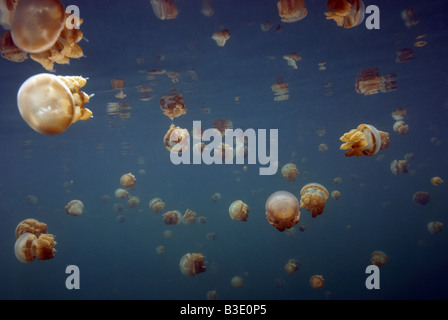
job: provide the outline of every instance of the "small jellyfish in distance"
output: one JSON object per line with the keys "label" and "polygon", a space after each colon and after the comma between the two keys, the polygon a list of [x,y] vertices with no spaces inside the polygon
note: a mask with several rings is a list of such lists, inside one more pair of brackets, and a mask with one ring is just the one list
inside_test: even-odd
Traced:
{"label": "small jellyfish in distance", "polygon": [[122,175],[120,179],[120,184],[123,186],[121,187],[128,188],[133,187],[135,184],[136,180],[135,176],[131,173],[127,173],[127,174]]}
{"label": "small jellyfish in distance", "polygon": [[182,274],[193,277],[195,275],[206,271],[204,257],[201,253],[186,253],[181,259],[179,264]]}
{"label": "small jellyfish in distance", "polygon": [[211,200],[211,201],[215,203],[219,201],[221,198],[221,194],[217,192],[213,194],[212,193]]}
{"label": "small jellyfish in distance", "polygon": [[307,16],[308,11],[305,7],[305,0],[279,0],[277,3],[278,12],[282,22],[291,23],[302,20]]}
{"label": "small jellyfish in distance", "polygon": [[207,300],[217,300],[218,298],[218,296],[216,290],[212,290],[208,291],[206,296]]}
{"label": "small jellyfish in distance", "polygon": [[413,194],[413,201],[418,204],[423,205],[425,205],[430,202],[430,193],[428,192],[423,191],[419,191]]}
{"label": "small jellyfish in distance", "polygon": [[[177,127],[172,124],[166,133],[163,139],[163,142],[167,150],[171,152],[176,152],[180,154],[184,151],[188,150],[189,144],[189,139],[190,135],[187,129],[182,129],[177,126]],[[172,150],[176,146],[177,149]]]}
{"label": "small jellyfish in distance", "polygon": [[18,91],[17,98],[17,103],[20,114],[24,121],[34,130],[39,133],[49,135],[53,135],[61,133],[68,129],[69,126],[79,120],[87,120],[92,116],[92,112],[88,109],[84,108],[84,104],[90,100],[90,96],[79,90],[86,84],[87,80],[81,77],[57,76],[52,74],[42,73],[33,76],[27,79],[21,86]]}
{"label": "small jellyfish in distance", "polygon": [[299,231],[304,232],[307,228],[307,226],[305,224],[301,223],[299,223],[298,227]]}
{"label": "small jellyfish in distance", "polygon": [[444,226],[442,222],[436,221],[430,221],[432,222],[428,222],[427,227],[428,232],[432,234],[435,234],[442,231]]}
{"label": "small jellyfish in distance", "polygon": [[309,183],[302,188],[300,193],[301,197],[300,202],[300,207],[312,212],[312,217],[314,218],[323,213],[326,202],[329,196],[327,189],[323,185],[316,183]]}
{"label": "small jellyfish in distance", "polygon": [[178,9],[174,3],[174,0],[150,0],[151,5],[154,13],[156,17],[162,20],[168,20],[177,18],[178,14]]}
{"label": "small jellyfish in distance", "polygon": [[408,173],[408,168],[407,161],[405,160],[393,160],[391,163],[390,168],[392,173],[396,175],[405,174],[403,173]]}
{"label": "small jellyfish in distance", "polygon": [[407,134],[407,133],[409,129],[409,125],[407,125],[403,120],[399,120],[395,122],[393,126],[393,130],[399,134],[399,135],[403,135]]}
{"label": "small jellyfish in distance", "polygon": [[140,205],[140,199],[136,196],[130,196],[127,202],[127,205],[131,208],[138,208]]}
{"label": "small jellyfish in distance", "polygon": [[126,215],[119,215],[116,217],[116,221],[121,224],[126,222]]}
{"label": "small jellyfish in distance", "polygon": [[116,198],[123,199],[129,196],[129,194],[127,190],[121,188],[117,188],[119,189],[116,189],[114,193]]}
{"label": "small jellyfish in distance", "polygon": [[38,198],[36,196],[32,195],[28,195],[26,198],[26,202],[31,205],[36,205],[38,202]]}
{"label": "small jellyfish in distance", "polygon": [[179,224],[182,218],[182,217],[181,213],[177,210],[171,210],[173,211],[169,211],[163,214],[163,221],[168,225],[175,225]]}
{"label": "small jellyfish in distance", "polygon": [[287,228],[291,228],[297,224],[300,218],[299,203],[298,199],[292,194],[286,191],[277,191],[270,195],[266,202],[265,208],[266,210],[266,217],[269,223],[275,227],[282,232]]}
{"label": "small jellyfish in distance", "polygon": [[247,221],[248,215],[249,210],[247,204],[240,200],[236,200],[230,205],[229,209],[229,213],[230,217],[234,220],[245,221]]}
{"label": "small jellyfish in distance", "polygon": [[228,29],[224,29],[213,33],[212,38],[214,41],[215,39],[216,44],[221,47],[225,46],[226,43],[229,38],[230,40],[230,33]]}
{"label": "small jellyfish in distance", "polygon": [[370,260],[371,264],[378,266],[380,268],[384,267],[386,263],[387,259],[387,255],[382,251],[381,251],[378,250],[371,253],[371,258]]}
{"label": "small jellyfish in distance", "polygon": [[355,156],[359,157],[363,155],[367,156],[371,156],[375,154],[380,150],[387,148],[389,144],[389,134],[385,132],[377,130],[376,128],[370,125],[366,124],[360,124],[357,129],[353,129],[349,132],[344,134],[340,139],[343,143],[340,148],[342,150],[346,150],[345,155],[346,157]]}
{"label": "small jellyfish in distance", "polygon": [[166,248],[162,245],[158,246],[156,248],[156,253],[160,255],[161,254],[165,253],[166,252]]}
{"label": "small jellyfish in distance", "polygon": [[292,274],[296,272],[297,270],[301,265],[300,261],[292,258],[293,259],[289,259],[284,268],[286,273],[288,274]]}
{"label": "small jellyfish in distance", "polygon": [[65,207],[66,213],[73,216],[78,216],[82,214],[84,210],[84,204],[79,200],[71,200]]}
{"label": "small jellyfish in distance", "polygon": [[299,173],[299,172],[295,164],[291,163],[287,163],[289,164],[286,164],[282,167],[281,172],[282,176],[289,181],[295,181],[296,178]]}
{"label": "small jellyfish in distance", "polygon": [[243,287],[244,283],[244,279],[242,277],[238,276],[234,276],[231,280],[231,286],[235,288],[239,288]]}
{"label": "small jellyfish in distance", "polygon": [[153,213],[157,214],[163,212],[163,211],[165,207],[165,202],[163,202],[163,200],[159,198],[154,198],[149,202],[149,206]]}
{"label": "small jellyfish in distance", "polygon": [[169,239],[172,238],[173,234],[173,231],[171,230],[164,230],[163,233],[163,235],[165,239]]}
{"label": "small jellyfish in distance", "polygon": [[318,148],[319,152],[323,153],[327,151],[328,151],[328,146],[326,144],[322,143],[323,144],[319,144]]}
{"label": "small jellyfish in distance", "polygon": [[336,200],[337,200],[341,198],[341,193],[339,192],[341,191],[335,190],[331,192],[331,197]]}
{"label": "small jellyfish in distance", "polygon": [[310,279],[310,284],[312,288],[316,289],[320,289],[322,288],[324,284],[324,280],[322,276],[320,275],[313,275]]}
{"label": "small jellyfish in distance", "polygon": [[436,176],[434,177],[432,177],[431,180],[431,184],[435,186],[437,186],[443,183],[443,181],[440,177]]}
{"label": "small jellyfish in distance", "polygon": [[187,209],[184,214],[182,218],[182,223],[186,225],[190,225],[195,223],[196,219],[196,212],[193,211],[189,209]]}

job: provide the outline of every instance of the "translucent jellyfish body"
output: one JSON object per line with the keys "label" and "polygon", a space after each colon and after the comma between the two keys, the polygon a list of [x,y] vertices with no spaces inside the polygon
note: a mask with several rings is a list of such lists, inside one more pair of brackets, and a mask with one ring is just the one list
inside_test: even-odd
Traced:
{"label": "translucent jellyfish body", "polygon": [[189,209],[187,209],[184,214],[182,218],[182,223],[186,225],[190,225],[195,223],[196,219],[196,212],[193,211]]}
{"label": "translucent jellyfish body", "polygon": [[288,180],[289,181],[295,181],[296,178],[299,173],[299,172],[295,164],[291,163],[287,163],[289,164],[286,164],[282,167],[281,172],[282,176]]}
{"label": "translucent jellyfish body", "polygon": [[84,210],[84,204],[79,200],[71,200],[65,207],[66,213],[73,216],[78,216],[82,214]]}
{"label": "translucent jellyfish body", "polygon": [[430,221],[432,222],[428,222],[427,227],[428,232],[432,234],[435,234],[442,231],[444,226],[442,222],[436,221]]}
{"label": "translucent jellyfish body", "polygon": [[179,127],[177,127],[172,124],[167,132],[164,137],[163,140],[165,146],[168,151],[180,153],[187,150],[189,146],[189,133],[187,129],[182,129]]}
{"label": "translucent jellyfish body", "polygon": [[180,223],[182,218],[182,217],[181,213],[177,210],[171,210],[173,211],[169,211],[163,214],[163,221],[168,225],[176,225]]}
{"label": "translucent jellyfish body", "polygon": [[387,255],[382,251],[377,250],[377,251],[372,252],[370,261],[371,263],[372,264],[377,266],[380,268],[384,267],[387,261]]}
{"label": "translucent jellyfish body", "polygon": [[17,239],[14,248],[16,258],[20,261],[24,263],[33,262],[36,258],[39,260],[46,260],[54,258],[54,253],[57,251],[52,247],[57,244],[54,240],[54,235],[50,234],[41,234],[38,238],[36,235],[29,233],[24,233]]}
{"label": "translucent jellyfish body", "polygon": [[120,179],[120,184],[125,188],[130,188],[134,186],[136,181],[136,180],[135,176],[131,173],[127,173],[127,174],[122,175]]}
{"label": "translucent jellyfish body", "polygon": [[221,47],[223,47],[226,43],[229,38],[230,40],[230,33],[228,29],[223,29],[212,34],[212,39],[215,40],[216,44]]}
{"label": "translucent jellyfish body", "polygon": [[338,26],[342,26],[345,28],[351,28],[361,24],[364,19],[365,11],[365,6],[362,0],[328,0],[327,5],[328,9],[333,11],[325,12],[326,18],[334,20]]}
{"label": "translucent jellyfish body", "polygon": [[310,284],[312,288],[316,289],[320,289],[322,288],[324,284],[324,280],[322,276],[320,275],[313,275],[310,279]]}
{"label": "translucent jellyfish body", "polygon": [[17,225],[15,232],[16,238],[20,236],[25,233],[30,233],[35,235],[38,236],[43,233],[47,233],[46,229],[48,225],[44,223],[32,218],[30,218],[24,220]]}
{"label": "translucent jellyfish body", "polygon": [[171,94],[163,96],[160,100],[160,105],[162,110],[164,114],[172,120],[176,117],[178,117],[184,114],[186,114],[186,110],[184,102],[184,98],[182,94],[177,93],[175,94]]}
{"label": "translucent jellyfish body", "polygon": [[151,5],[154,13],[156,17],[162,20],[166,20],[175,19],[178,15],[178,9],[174,3],[174,0],[150,0]]}
{"label": "translucent jellyfish body", "polygon": [[340,148],[342,150],[348,150],[344,153],[347,157],[354,156],[371,156],[377,153],[379,150],[387,148],[389,144],[389,135],[388,133],[377,130],[374,126],[366,124],[360,124],[357,129],[353,129],[349,132],[344,134],[340,139],[343,143]]}
{"label": "translucent jellyfish body", "polygon": [[327,200],[329,196],[327,189],[323,185],[316,183],[309,183],[302,188],[300,193],[301,197],[300,202],[300,207],[304,208],[308,211],[312,212],[312,217],[314,218],[322,213],[324,209]]}
{"label": "translucent jellyfish body", "polygon": [[230,217],[234,220],[245,221],[247,221],[248,215],[249,210],[247,204],[240,200],[236,200],[230,205],[229,209],[229,213]]}
{"label": "translucent jellyfish body", "polygon": [[393,160],[390,165],[391,172],[396,175],[405,174],[403,173],[408,173],[408,165],[406,160]]}
{"label": "translucent jellyfish body", "polygon": [[25,81],[19,89],[17,99],[19,111],[22,117],[29,126],[38,133],[51,135],[58,134],[65,131],[71,124],[79,120],[87,120],[92,116],[92,112],[88,109],[84,108],[84,104],[89,101],[90,97],[85,93],[79,90],[86,84],[87,80],[81,77],[57,76],[50,74],[42,73],[31,77]]}
{"label": "translucent jellyfish body", "polygon": [[280,231],[283,231],[287,228],[291,228],[297,224],[300,218],[299,203],[298,199],[292,194],[286,191],[277,191],[270,195],[266,202],[265,208],[266,210],[266,217],[269,223],[275,227]]}
{"label": "translucent jellyfish body", "polygon": [[204,257],[201,253],[186,253],[181,259],[179,264],[182,274],[193,277],[195,275],[206,271]]}
{"label": "translucent jellyfish body", "polygon": [[277,4],[279,16],[281,17],[281,21],[288,23],[299,21],[306,17],[308,12],[305,6],[305,0],[279,0]]}
{"label": "translucent jellyfish body", "polygon": [[288,274],[292,274],[296,272],[297,270],[301,265],[300,261],[296,259],[289,259],[284,268],[285,268],[285,272]]}
{"label": "translucent jellyfish body", "polygon": [[244,283],[244,279],[242,277],[238,276],[234,276],[231,280],[231,286],[235,288],[239,288],[243,287]]}
{"label": "translucent jellyfish body", "polygon": [[152,211],[156,214],[163,212],[163,211],[165,207],[165,202],[163,202],[163,200],[159,198],[154,198],[149,202],[149,206]]}

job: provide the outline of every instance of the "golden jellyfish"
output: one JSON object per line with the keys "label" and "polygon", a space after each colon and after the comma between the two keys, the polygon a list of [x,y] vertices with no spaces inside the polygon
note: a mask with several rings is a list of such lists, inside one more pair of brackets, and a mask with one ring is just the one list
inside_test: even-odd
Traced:
{"label": "golden jellyfish", "polygon": [[24,263],[33,262],[36,258],[39,260],[47,260],[53,258],[56,251],[53,247],[57,244],[54,240],[54,235],[45,233],[41,234],[37,236],[31,233],[24,233],[17,238],[14,248],[16,258],[20,261]]}
{"label": "golden jellyfish", "polygon": [[432,221],[427,223],[427,229],[431,234],[435,234],[442,231],[443,229],[443,223],[438,221]]}
{"label": "golden jellyfish", "polygon": [[127,174],[122,175],[120,179],[120,184],[125,188],[129,188],[134,186],[136,181],[136,180],[135,176],[131,173],[127,173]]}
{"label": "golden jellyfish", "polygon": [[42,233],[47,233],[46,229],[48,225],[44,223],[32,218],[28,218],[20,222],[17,226],[15,231],[16,239],[20,236],[25,233],[30,233],[36,235],[38,238]]}
{"label": "golden jellyfish", "polygon": [[215,240],[216,238],[216,234],[213,232],[209,232],[211,233],[207,233],[206,236],[207,240]]}
{"label": "golden jellyfish", "polygon": [[181,259],[179,264],[182,274],[193,277],[195,275],[206,271],[204,257],[201,253],[186,253]]}
{"label": "golden jellyfish", "polygon": [[154,198],[149,202],[149,206],[152,211],[156,214],[163,212],[163,211],[165,207],[165,202],[163,202],[163,200],[159,198]]}
{"label": "golden jellyfish", "polygon": [[397,121],[403,120],[404,118],[407,114],[407,109],[398,107],[394,112],[393,111],[391,115],[394,120]]}
{"label": "golden jellyfish", "polygon": [[301,222],[298,226],[299,231],[304,232],[307,228],[308,227],[304,224],[302,223]]}
{"label": "golden jellyfish", "polygon": [[336,184],[338,184],[342,183],[342,178],[341,177],[338,177],[334,178],[333,182]]}
{"label": "golden jellyfish", "polygon": [[38,202],[38,198],[36,196],[32,195],[28,195],[26,198],[26,202],[31,205],[36,205]]}
{"label": "golden jellyfish", "polygon": [[340,199],[341,195],[340,191],[336,190],[335,190],[331,192],[331,197],[336,200]]}
{"label": "golden jellyfish", "polygon": [[419,20],[416,16],[416,14],[413,8],[407,8],[409,9],[405,9],[401,12],[401,16],[404,21],[406,26],[409,28],[418,24]]}
{"label": "golden jellyfish", "polygon": [[115,203],[113,206],[113,211],[117,213],[125,211],[124,210],[124,206],[120,203]]}
{"label": "golden jellyfish", "polygon": [[299,173],[299,172],[295,164],[291,163],[288,163],[282,167],[281,172],[282,176],[288,180],[289,181],[295,181],[296,178]]}
{"label": "golden jellyfish", "polygon": [[324,284],[324,280],[322,276],[323,275],[313,275],[310,279],[310,284],[312,288],[316,289],[320,289],[322,288]]}
{"label": "golden jellyfish", "polygon": [[233,129],[233,124],[231,120],[223,119],[217,119],[219,120],[215,120],[213,124],[213,128],[217,129],[221,134],[223,137],[225,134],[225,130],[228,129]]}
{"label": "golden jellyfish", "polygon": [[276,83],[271,86],[271,88],[274,93],[274,101],[281,101],[288,100],[289,98],[289,87],[288,83],[284,82],[282,78],[276,78]]}
{"label": "golden jellyfish", "polygon": [[162,20],[168,20],[177,18],[178,14],[178,9],[174,3],[174,0],[150,0],[151,5],[154,13],[156,17]]}
{"label": "golden jellyfish", "polygon": [[111,81],[112,89],[116,90],[120,89],[124,89],[125,87],[125,83],[123,79],[117,78],[113,78],[115,79],[111,79]]}
{"label": "golden jellyfish", "polygon": [[66,213],[73,216],[78,216],[82,214],[84,210],[84,204],[79,200],[71,200],[65,207]]}
{"label": "golden jellyfish", "polygon": [[373,252],[372,252],[370,261],[372,265],[375,265],[381,268],[385,266],[387,259],[387,255],[383,252],[378,250]]}
{"label": "golden jellyfish", "polygon": [[316,183],[309,183],[302,188],[300,193],[301,197],[300,202],[300,207],[312,212],[312,217],[314,218],[323,213],[326,202],[329,196],[327,189],[323,185]]}
{"label": "golden jellyfish", "polygon": [[296,62],[301,60],[302,59],[296,52],[292,52],[294,53],[287,54],[282,57],[287,61],[288,65],[289,65],[295,69],[298,69]]}
{"label": "golden jellyfish", "polygon": [[202,225],[206,224],[207,222],[207,217],[203,216],[199,216],[198,219],[198,223]]}
{"label": "golden jellyfish", "polygon": [[413,201],[418,204],[423,205],[425,205],[430,202],[430,193],[428,192],[423,191],[419,191],[413,194]]}
{"label": "golden jellyfish", "polygon": [[355,88],[357,93],[361,94],[368,95],[376,94],[380,92],[387,92],[396,90],[397,86],[396,79],[396,74],[387,74],[383,76],[379,76],[378,68],[372,68],[358,72],[359,76],[356,80]]}
{"label": "golden jellyfish", "polygon": [[4,32],[0,39],[0,48],[1,56],[6,59],[13,62],[22,62],[27,59],[28,59],[28,56],[26,52],[24,52],[17,47],[14,43],[11,34],[11,32],[7,31],[8,32]]}
{"label": "golden jellyfish", "polygon": [[230,37],[230,33],[228,29],[224,29],[213,33],[212,38],[216,43],[218,46],[223,47],[226,43],[227,41]]}
{"label": "golden jellyfish", "polygon": [[156,253],[158,254],[162,254],[166,252],[166,248],[162,245],[158,246],[156,248]]}
{"label": "golden jellyfish", "polygon": [[406,173],[408,173],[408,168],[407,161],[405,160],[393,160],[391,163],[390,168],[393,174],[398,175]]}
{"label": "golden jellyfish", "polygon": [[58,76],[50,74],[42,73],[33,76],[27,79],[21,86],[18,92],[17,98],[18,108],[22,117],[29,126],[38,133],[50,135],[58,134],[66,130],[73,123],[79,120],[87,120],[92,116],[92,112],[88,109],[84,108],[84,104],[89,101],[90,97],[85,93],[79,90],[86,84],[87,80],[81,77]]}
{"label": "golden jellyfish", "polygon": [[328,146],[326,144],[322,143],[323,144],[319,144],[318,148],[319,152],[323,153],[324,152],[328,151]]}
{"label": "golden jellyfish", "polygon": [[359,157],[363,155],[367,156],[371,156],[375,154],[380,150],[387,148],[389,144],[389,133],[377,130],[374,126],[366,124],[360,124],[357,129],[353,129],[349,132],[344,134],[340,139],[343,143],[340,148],[342,150],[347,150],[345,153],[346,157],[355,156]]}
{"label": "golden jellyfish", "polygon": [[244,283],[244,279],[242,277],[238,276],[234,276],[231,280],[231,286],[235,288],[239,288],[243,287]]}
{"label": "golden jellyfish", "polygon": [[414,43],[414,47],[422,47],[427,45],[427,42],[425,41],[417,41],[415,42]]}
{"label": "golden jellyfish", "polygon": [[[163,139],[165,147],[168,151],[173,152],[181,153],[187,150],[189,146],[189,133],[187,129],[182,129],[177,126],[177,127],[172,124],[169,129],[165,135]],[[172,150],[175,145],[176,149]]]}
{"label": "golden jellyfish", "polygon": [[177,210],[171,210],[173,211],[169,211],[163,214],[163,221],[168,225],[175,225],[179,224],[182,218],[182,217],[181,213]]}
{"label": "golden jellyfish", "polygon": [[219,201],[221,198],[221,194],[217,192],[213,194],[212,193],[211,200],[211,201],[215,203]]}
{"label": "golden jellyfish", "polygon": [[305,6],[305,0],[278,0],[277,4],[279,16],[281,17],[281,21],[288,23],[299,21],[305,18],[308,12]]}
{"label": "golden jellyfish", "polygon": [[435,186],[437,186],[443,183],[443,181],[440,177],[436,176],[434,177],[432,177],[431,180],[431,184]]}
{"label": "golden jellyfish", "polygon": [[201,12],[204,16],[209,17],[213,16],[214,12],[214,9],[212,5],[211,0],[202,0],[202,3]]}
{"label": "golden jellyfish", "polygon": [[393,130],[399,134],[400,135],[404,135],[408,133],[409,127],[403,120],[398,120],[400,121],[396,121],[393,126]]}
{"label": "golden jellyfish", "polygon": [[234,220],[245,221],[247,221],[248,215],[249,210],[247,204],[240,200],[236,200],[230,205],[229,209],[229,213],[230,217]]}
{"label": "golden jellyfish", "polygon": [[162,113],[171,119],[171,120],[184,114],[186,114],[186,109],[183,95],[179,93],[176,93],[172,94],[166,95],[161,98],[160,97],[160,102],[161,110],[164,112]]}
{"label": "golden jellyfish", "polygon": [[140,203],[140,199],[136,196],[132,196],[128,198],[127,205],[131,208],[135,208],[139,207]]}
{"label": "golden jellyfish", "polygon": [[196,212],[193,211],[189,209],[187,209],[184,214],[182,218],[182,223],[186,225],[190,225],[195,223],[196,219]]}
{"label": "golden jellyfish", "polygon": [[265,208],[266,210],[266,217],[269,223],[275,227],[282,232],[287,228],[291,228],[297,224],[300,218],[299,203],[296,197],[292,194],[286,191],[277,191],[270,195],[266,202]]}
{"label": "golden jellyfish", "polygon": [[218,298],[218,296],[216,290],[210,290],[212,291],[208,291],[206,296],[207,300],[217,300]]}
{"label": "golden jellyfish", "polygon": [[295,259],[289,259],[284,268],[286,273],[288,274],[292,274],[296,272],[297,270],[301,265],[300,261]]}
{"label": "golden jellyfish", "polygon": [[172,238],[173,232],[172,230],[164,230],[163,235],[165,239],[169,239]]}
{"label": "golden jellyfish", "polygon": [[116,198],[123,199],[127,197],[128,197],[129,193],[127,190],[120,188],[119,188],[115,190],[115,194],[114,192]]}
{"label": "golden jellyfish", "polygon": [[351,28],[356,26],[362,23],[364,19],[365,6],[362,0],[328,0],[327,5],[328,9],[333,11],[325,12],[326,19],[330,20],[331,19],[335,21],[338,26],[342,26],[345,28]]}

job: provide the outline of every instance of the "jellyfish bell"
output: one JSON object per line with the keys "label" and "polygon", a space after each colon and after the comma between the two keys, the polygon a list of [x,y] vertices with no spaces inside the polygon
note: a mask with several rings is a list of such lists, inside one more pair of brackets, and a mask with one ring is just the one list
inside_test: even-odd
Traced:
{"label": "jellyfish bell", "polygon": [[128,188],[133,187],[135,184],[136,180],[135,176],[131,173],[127,173],[127,174],[122,175],[120,179],[120,184],[123,186],[121,187]]}
{"label": "jellyfish bell", "polygon": [[288,274],[292,274],[296,272],[297,270],[301,265],[300,261],[299,261],[295,259],[289,259],[284,268],[285,268],[285,272]]}
{"label": "jellyfish bell", "polygon": [[30,233],[24,233],[17,238],[14,248],[15,255],[17,259],[21,262],[26,263],[31,262],[38,258],[38,260],[46,260],[54,258],[54,254],[56,251],[53,247],[57,244],[54,240],[54,235],[50,234],[42,234],[38,236]]}
{"label": "jellyfish bell", "polygon": [[245,221],[247,221],[248,215],[249,210],[247,204],[240,200],[236,200],[230,205],[229,209],[229,213],[230,217],[234,220]]}
{"label": "jellyfish bell", "polygon": [[281,21],[288,23],[299,21],[303,19],[307,16],[308,11],[305,7],[305,0],[278,0],[277,4],[279,16],[281,17]]}
{"label": "jellyfish bell", "polygon": [[430,221],[429,223],[428,221],[427,228],[428,232],[432,234],[435,234],[442,231],[444,226],[442,222],[436,221]]}
{"label": "jellyfish bell", "polygon": [[149,206],[152,211],[156,214],[160,213],[164,210],[165,206],[165,202],[163,202],[163,200],[159,198],[154,198],[149,202]]}
{"label": "jellyfish bell", "polygon": [[28,218],[20,222],[17,226],[15,231],[16,239],[20,236],[25,233],[30,233],[36,235],[37,237],[41,235],[39,234],[47,233],[46,229],[48,225],[44,223],[32,218]]}
{"label": "jellyfish bell", "polygon": [[242,277],[238,276],[234,276],[231,280],[231,286],[235,288],[239,288],[243,287],[244,283],[244,279]]}
{"label": "jellyfish bell", "polygon": [[79,200],[71,200],[65,207],[66,213],[73,216],[78,216],[82,214],[84,210],[84,204]]}
{"label": "jellyfish bell", "polygon": [[182,274],[193,277],[195,275],[206,271],[204,257],[201,253],[186,253],[181,259],[179,264]]}
{"label": "jellyfish bell", "polygon": [[182,217],[181,213],[177,210],[171,210],[173,211],[169,211],[163,214],[163,221],[168,225],[176,225],[180,223],[182,219]]}
{"label": "jellyfish bell", "polygon": [[275,227],[282,232],[287,228],[291,228],[297,224],[300,218],[299,203],[296,197],[292,194],[286,191],[276,191],[267,199],[265,207],[266,211],[266,217],[269,223]]}
{"label": "jellyfish bell", "polygon": [[353,156],[357,156],[359,157],[363,155],[368,156],[372,156],[378,152],[379,150],[387,148],[389,144],[389,134],[385,132],[377,130],[374,126],[367,124],[360,124],[357,129],[353,129],[349,132],[344,134],[340,139],[343,143],[340,148],[342,150],[347,150],[344,154],[348,157]]}
{"label": "jellyfish bell", "polygon": [[384,267],[387,261],[387,255],[382,251],[378,250],[371,252],[371,258],[370,260],[371,264],[378,266],[380,268]]}
{"label": "jellyfish bell", "polygon": [[316,183],[309,183],[302,188],[300,193],[301,197],[300,203],[300,207],[312,212],[312,217],[314,218],[322,213],[324,209],[327,200],[329,196],[327,189],[323,185]]}
{"label": "jellyfish bell", "polygon": [[79,89],[86,84],[86,79],[79,77],[70,77],[56,76],[51,74],[43,73],[32,76],[23,83],[19,89],[17,97],[18,108],[22,117],[29,126],[37,132],[42,134],[53,135],[61,133],[68,129],[71,124],[79,120],[86,120],[92,116],[92,112],[88,109],[84,108],[84,104],[89,101],[90,97]]}
{"label": "jellyfish bell", "polygon": [[322,288],[324,284],[324,280],[322,276],[320,275],[313,275],[310,279],[310,284],[312,288],[316,289],[320,289]]}
{"label": "jellyfish bell", "polygon": [[344,26],[344,28],[351,28],[356,26],[362,23],[364,19],[365,11],[365,6],[362,0],[328,0],[327,5],[328,9],[333,11],[325,12],[326,18],[334,20],[338,26]]}
{"label": "jellyfish bell", "polygon": [[282,176],[288,180],[289,181],[295,181],[296,178],[299,173],[299,172],[295,164],[291,163],[287,163],[289,164],[286,164],[282,167],[281,172]]}

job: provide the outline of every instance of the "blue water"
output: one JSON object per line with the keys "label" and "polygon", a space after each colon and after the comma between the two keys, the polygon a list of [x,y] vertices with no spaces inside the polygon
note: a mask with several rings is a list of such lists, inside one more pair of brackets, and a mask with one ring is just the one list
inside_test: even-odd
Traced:
{"label": "blue water", "polygon": [[[18,88],[28,77],[47,71],[30,59],[18,64],[0,58],[0,299],[206,299],[207,291],[216,289],[219,299],[448,299],[448,240],[446,231],[431,235],[425,226],[430,220],[447,224],[447,181],[436,187],[429,182],[434,175],[448,181],[446,164],[448,112],[447,79],[448,45],[448,6],[446,1],[364,1],[380,7],[380,30],[368,30],[364,24],[346,30],[325,19],[326,1],[305,1],[309,14],[301,22],[281,23],[275,0],[212,1],[216,13],[211,17],[202,16],[200,0],[175,0],[180,13],[175,20],[163,21],[155,17],[149,1],[102,1],[64,1],[64,5],[77,4],[84,22],[81,27],[86,40],[79,42],[86,57],[71,60],[70,65],[55,65],[55,74],[88,76],[84,92],[96,94],[87,105],[95,117],[75,123],[64,133],[49,137],[35,132],[19,116],[16,99]],[[173,120],[175,125],[190,129],[194,120],[200,120],[204,129],[212,127],[215,119],[231,119],[234,128],[278,129],[279,171],[273,176],[260,176],[258,162],[244,171],[242,165],[173,165],[162,140],[172,121],[161,112],[159,100],[175,86],[184,96],[187,113]],[[338,189],[343,196],[338,200],[328,199],[323,214],[315,218],[303,208],[300,221],[309,227],[290,236],[267,223],[264,204],[271,193],[285,189],[300,199],[300,190],[308,182],[319,182],[330,191]],[[14,257],[15,226],[28,217],[45,222],[57,241],[55,259],[24,264]],[[372,157],[344,157],[339,137],[364,122],[390,134],[390,146]],[[377,67],[381,75],[397,73],[397,90],[366,96],[354,91],[358,72]],[[147,205],[154,196],[165,200],[166,210],[192,210],[208,219],[205,224],[167,226]],[[365,269],[370,263],[370,254],[377,249],[386,252],[388,261],[380,271],[380,290],[367,290]],[[180,273],[179,260],[187,252],[204,253],[207,271],[190,278]],[[129,193],[140,198],[140,208],[127,208],[126,201],[114,198],[122,174],[133,172],[138,180]],[[401,136],[394,132],[391,113],[399,107],[407,108],[408,134]],[[233,221],[228,214],[229,205],[239,198],[250,207],[248,222]],[[107,104],[113,102],[128,102],[132,108],[128,119],[107,115]],[[390,162],[412,152],[409,173],[397,176],[390,171]],[[65,285],[67,265],[77,265],[80,270],[80,290],[68,290]],[[279,77],[289,84],[289,100],[276,102],[271,87]],[[301,173],[293,183],[282,177],[279,169],[288,162],[295,163]],[[86,207],[78,218],[65,213],[64,206],[72,199],[80,199]],[[164,74],[148,80],[147,71],[155,69],[180,72],[179,83],[174,83]],[[405,26],[400,11],[413,7],[420,22],[411,28]],[[232,35],[224,47],[218,47],[210,35],[226,27]],[[117,99],[109,81],[113,78],[125,79],[125,99]],[[404,63],[395,62],[396,50],[413,48],[414,60]],[[414,203],[411,196],[418,191],[430,191],[431,201],[424,206]],[[282,55],[296,51],[302,58],[296,70],[287,64]],[[283,267],[290,258],[299,259],[302,265],[293,275],[286,274]],[[326,282],[320,291],[309,286],[310,276],[320,273]],[[138,85],[152,85],[151,100],[141,101]],[[114,202],[125,206],[126,223],[117,223]],[[236,290],[229,283],[234,275],[244,276],[244,286]],[[425,33],[426,47],[412,47],[416,37]],[[263,33],[259,24],[273,21],[273,29]],[[25,201],[29,194],[39,198],[34,206]],[[223,197],[215,204],[209,198],[218,191]],[[154,249],[163,244],[167,251],[159,256]],[[164,239],[163,230],[173,230],[173,238]],[[274,287],[274,279],[283,279],[284,287]],[[319,152],[318,145],[326,143],[329,151]],[[206,239],[208,232],[216,232],[216,240]],[[320,71],[317,63],[326,61],[326,70]],[[323,136],[316,135],[317,128],[326,128]],[[334,184],[335,177],[342,177],[342,184]],[[101,201],[104,194],[111,198],[108,202]],[[208,106],[209,115],[200,111]]]}

